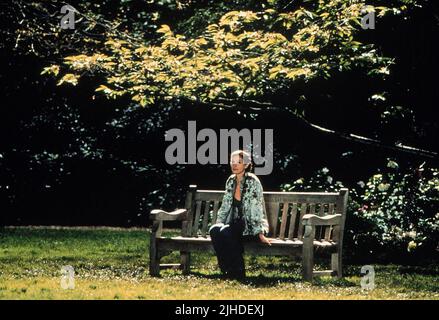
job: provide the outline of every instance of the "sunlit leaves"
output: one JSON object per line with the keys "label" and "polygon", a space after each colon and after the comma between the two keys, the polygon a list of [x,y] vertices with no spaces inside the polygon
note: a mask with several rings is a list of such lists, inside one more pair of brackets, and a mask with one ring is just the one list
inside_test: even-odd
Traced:
{"label": "sunlit leaves", "polygon": [[79,76],[74,74],[68,73],[69,74],[65,74],[57,84],[57,85],[61,85],[65,83],[71,84],[71,85],[75,86],[78,84],[78,80]]}
{"label": "sunlit leaves", "polygon": [[257,13],[250,11],[232,11],[226,14],[220,19],[219,24],[222,27],[228,27],[230,31],[236,31],[240,30],[243,26],[244,24],[253,22],[259,19],[261,19],[260,18]]}
{"label": "sunlit leaves", "polygon": [[102,91],[106,94],[108,95],[111,94],[112,90],[106,86],[104,85],[100,85],[95,91],[97,92]]}
{"label": "sunlit leaves", "polygon": [[150,105],[154,103],[154,98],[152,97],[147,97],[143,95],[136,95],[132,97],[132,100],[137,102],[143,107],[147,107],[145,106]]}
{"label": "sunlit leaves", "polygon": [[173,35],[173,33],[168,25],[162,25],[157,31],[157,33],[160,33],[167,37],[169,37]]}
{"label": "sunlit leaves", "polygon": [[293,68],[286,74],[286,78],[290,79],[294,79],[293,80],[301,76],[305,76],[305,77],[311,74],[311,70],[308,68]]}
{"label": "sunlit leaves", "polygon": [[[215,101],[220,98],[235,99],[262,99],[268,92],[275,92],[280,88],[294,87],[295,82],[322,76],[328,78],[333,73],[348,70],[357,65],[366,68],[370,74],[385,75],[389,73],[389,61],[382,58],[375,49],[356,40],[355,33],[362,28],[357,25],[361,17],[362,4],[345,0],[314,1],[313,9],[300,7],[288,12],[279,12],[274,7],[261,11],[231,11],[226,13],[197,36],[190,38],[174,32],[170,26],[163,24],[157,30],[159,38],[154,44],[141,41],[123,39],[113,36],[105,41],[105,49],[91,55],[85,54],[67,57],[65,62],[69,69],[76,74],[83,74],[83,71],[99,71],[107,75],[106,83],[114,86],[113,90],[99,85],[97,91],[114,98],[126,93],[142,106],[148,106],[158,99],[168,99],[184,97],[194,101]],[[379,7],[380,12],[384,11],[385,7]],[[370,5],[367,10],[374,9]]]}
{"label": "sunlit leaves", "polygon": [[115,64],[110,63],[112,58],[102,53],[91,55],[84,55],[84,54],[73,56],[69,56],[64,59],[66,65],[68,65],[71,69],[81,71],[79,70],[90,69],[97,66],[106,67],[110,67]]}
{"label": "sunlit leaves", "polygon": [[46,74],[51,74],[55,76],[57,76],[59,73],[60,69],[59,65],[52,65],[48,67],[45,67],[41,73],[41,75]]}

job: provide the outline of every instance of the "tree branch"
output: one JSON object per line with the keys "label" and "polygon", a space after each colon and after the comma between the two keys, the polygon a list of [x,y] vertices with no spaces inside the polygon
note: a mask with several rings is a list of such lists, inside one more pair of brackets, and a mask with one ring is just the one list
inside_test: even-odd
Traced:
{"label": "tree branch", "polygon": [[305,124],[310,128],[321,133],[333,135],[346,140],[349,140],[364,144],[372,145],[381,148],[406,153],[410,153],[419,156],[436,160],[439,160],[439,154],[436,152],[415,147],[404,145],[400,143],[393,145],[388,145],[378,140],[350,133],[345,133],[326,128],[310,122],[304,117],[296,113],[289,108],[275,106],[268,102],[263,102],[252,100],[244,100],[240,101],[222,98],[218,98],[216,102],[205,102],[197,101],[196,103],[211,107],[237,110],[246,112],[257,113],[268,111],[286,111],[291,115]]}

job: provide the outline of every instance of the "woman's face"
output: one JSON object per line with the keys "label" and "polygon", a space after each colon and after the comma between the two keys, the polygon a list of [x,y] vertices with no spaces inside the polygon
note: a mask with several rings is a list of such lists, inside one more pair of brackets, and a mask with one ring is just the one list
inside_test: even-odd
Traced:
{"label": "woman's face", "polygon": [[239,155],[234,155],[231,160],[231,164],[230,162],[232,173],[237,174],[244,172],[246,165],[243,160]]}

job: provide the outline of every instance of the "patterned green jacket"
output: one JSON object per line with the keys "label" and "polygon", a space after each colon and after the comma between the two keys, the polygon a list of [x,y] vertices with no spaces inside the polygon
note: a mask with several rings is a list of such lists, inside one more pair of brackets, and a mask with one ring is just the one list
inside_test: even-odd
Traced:
{"label": "patterned green jacket", "polygon": [[[240,183],[241,193],[242,194],[245,180],[246,185],[246,189],[244,194],[241,199],[242,203],[242,210],[245,221],[245,227],[243,235],[256,235],[260,233],[268,234],[268,225],[266,213],[264,209],[265,204],[263,198],[263,190],[262,185],[257,176],[252,173],[245,173],[245,179],[243,178]],[[221,207],[218,212],[216,224],[229,224],[231,219],[230,209],[232,204],[236,182],[236,175],[232,174],[226,181],[225,190]]]}

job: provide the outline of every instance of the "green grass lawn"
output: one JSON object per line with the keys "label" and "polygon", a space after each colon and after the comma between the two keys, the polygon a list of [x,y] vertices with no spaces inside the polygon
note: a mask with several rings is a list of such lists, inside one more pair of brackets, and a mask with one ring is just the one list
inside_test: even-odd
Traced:
{"label": "green grass lawn", "polygon": [[[243,283],[221,279],[216,264],[216,258],[211,254],[193,254],[192,274],[184,277],[179,270],[164,270],[161,278],[151,278],[148,273],[148,250],[149,238],[147,229],[75,228],[40,228],[25,227],[21,228],[0,228],[0,299],[213,299],[439,299],[439,266],[414,267],[395,265],[374,265],[376,275],[375,282],[375,289],[371,291],[362,290],[360,284],[361,279],[360,270],[361,266],[346,266],[345,270],[346,276],[340,280],[327,277],[314,279],[313,283],[303,282],[300,275],[300,263],[291,261],[282,257],[246,257],[248,279]],[[66,290],[61,287],[61,268],[68,265],[75,268],[75,288]],[[162,259],[164,263],[178,262],[178,254],[174,253]]]}

